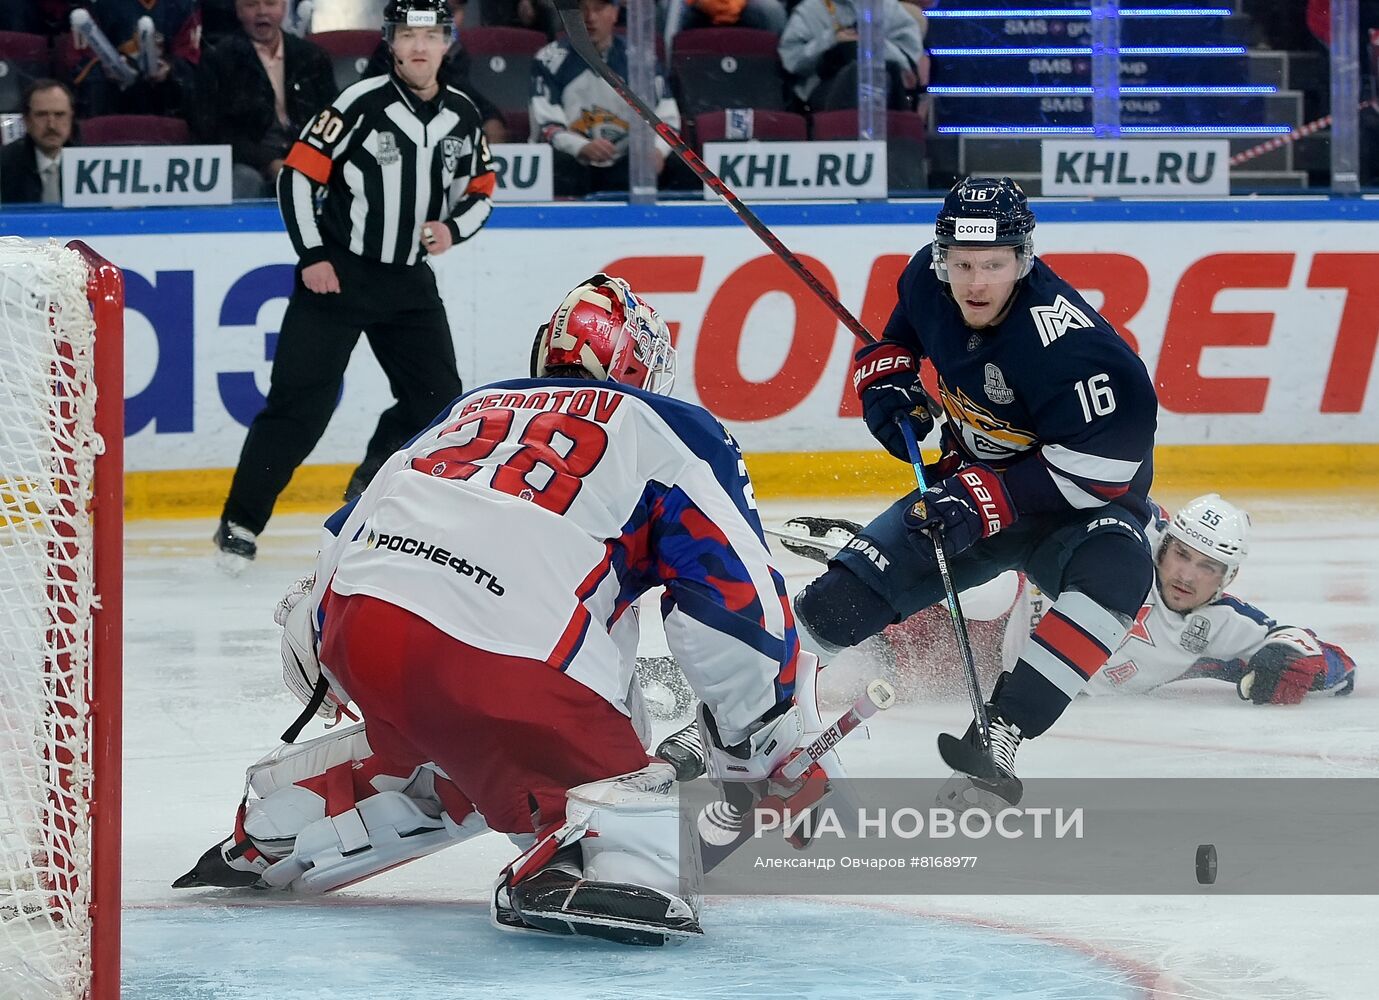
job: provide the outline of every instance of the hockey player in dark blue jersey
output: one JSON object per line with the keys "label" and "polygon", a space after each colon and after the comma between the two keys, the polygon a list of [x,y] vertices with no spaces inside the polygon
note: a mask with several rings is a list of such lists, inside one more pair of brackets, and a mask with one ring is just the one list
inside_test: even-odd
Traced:
{"label": "hockey player in dark blue jersey", "polygon": [[[869,429],[893,456],[909,461],[897,418],[909,420],[920,439],[934,428],[918,375],[921,358],[933,362],[944,416],[941,460],[926,471],[931,488],[904,496],[863,530],[794,601],[802,639],[825,659],[945,597],[930,534],[941,533],[955,586],[965,590],[1012,568],[1023,569],[1054,601],[1017,664],[997,681],[988,708],[992,757],[1002,780],[975,784],[1013,801],[1020,794],[1013,761],[1021,741],[1044,733],[1123,639],[1153,581],[1153,563],[1145,532],[1158,404],[1152,382],[1141,360],[1092,307],[1033,253],[1034,217],[1021,190],[1011,179],[968,178],[951,189],[938,215],[935,240],[916,254],[898,280],[898,301],[880,341],[857,351],[853,379]],[[946,787],[961,795],[971,787],[965,776]]]}

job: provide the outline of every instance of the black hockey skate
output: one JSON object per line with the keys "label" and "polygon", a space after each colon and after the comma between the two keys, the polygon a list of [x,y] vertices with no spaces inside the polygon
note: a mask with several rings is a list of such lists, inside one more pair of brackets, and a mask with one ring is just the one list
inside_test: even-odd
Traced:
{"label": "black hockey skate", "polygon": [[248,849],[247,841],[243,846],[227,840],[209,848],[189,872],[181,876],[172,883],[172,888],[243,888],[254,887],[259,884],[260,870],[250,867],[251,863],[243,860],[244,851]]}
{"label": "black hockey skate", "polygon": [[997,679],[990,701],[985,705],[990,742],[989,753],[979,737],[975,718],[961,739],[943,732],[938,737],[938,750],[945,763],[957,772],[939,791],[938,805],[961,810],[972,807],[994,809],[1017,805],[1023,794],[1023,784],[1014,772],[1014,758],[1023,739],[1018,726],[1003,717],[995,705],[999,695],[1010,674],[1004,671]]}
{"label": "black hockey skate", "polygon": [[674,768],[677,781],[685,782],[691,781],[703,775],[706,770],[706,758],[697,720],[664,739],[657,748],[656,756],[670,764]]}
{"label": "black hockey skate", "polygon": [[788,552],[825,564],[864,527],[859,523],[839,518],[800,516],[786,521],[780,530],[765,529],[767,533],[779,539]]}
{"label": "black hockey skate", "polygon": [[675,940],[703,935],[702,929],[690,906],[681,898],[646,886],[584,880],[580,863],[580,849],[577,844],[562,849],[548,866],[508,890],[511,906],[526,927],[555,934],[593,937],[618,943],[645,946],[662,946]]}
{"label": "black hockey skate", "polygon": [[217,548],[216,561],[221,570],[232,576],[237,576],[255,559],[257,550],[256,534],[246,527],[228,520],[221,520],[213,537],[213,541]]}

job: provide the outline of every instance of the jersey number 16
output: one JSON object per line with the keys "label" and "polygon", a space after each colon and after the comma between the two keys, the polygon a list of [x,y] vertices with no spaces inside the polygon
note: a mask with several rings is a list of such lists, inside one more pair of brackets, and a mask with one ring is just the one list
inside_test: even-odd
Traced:
{"label": "jersey number 16", "polygon": [[1074,385],[1086,423],[1091,423],[1095,416],[1106,416],[1116,409],[1116,401],[1109,383],[1110,379],[1108,373],[1101,373]]}

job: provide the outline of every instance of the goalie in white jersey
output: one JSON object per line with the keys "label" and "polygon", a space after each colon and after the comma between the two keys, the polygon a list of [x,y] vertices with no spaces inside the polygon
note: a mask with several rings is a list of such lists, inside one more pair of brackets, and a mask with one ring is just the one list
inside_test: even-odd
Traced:
{"label": "goalie in white jersey", "polygon": [[[489,828],[532,846],[499,877],[492,912],[500,928],[598,936],[643,945],[699,934],[698,857],[679,860],[679,818],[670,765],[649,757],[630,717],[637,597],[659,584],[668,643],[715,723],[723,780],[763,780],[819,723],[814,705],[795,705],[796,670],[812,671],[817,661],[800,650],[782,576],[772,567],[738,446],[707,410],[668,398],[675,360],[666,324],[619,279],[598,274],[571,292],[540,333],[531,378],[491,384],[461,396],[425,431],[387,461],[362,495],[330,518],[309,596],[285,607],[284,660],[290,687],[332,716],[351,700],[363,711],[368,731],[321,738],[321,752],[285,748],[304,774],[287,773],[283,754],[270,755],[249,783],[262,796],[241,809],[234,838],[209,852],[177,885],[256,884],[324,892]],[[297,800],[286,813],[275,806],[285,785]]]}

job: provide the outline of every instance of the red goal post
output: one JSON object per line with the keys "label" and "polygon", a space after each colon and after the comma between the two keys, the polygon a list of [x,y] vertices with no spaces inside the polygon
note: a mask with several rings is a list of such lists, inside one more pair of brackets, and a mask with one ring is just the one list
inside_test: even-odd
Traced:
{"label": "red goal post", "polygon": [[0,238],[0,984],[0,992],[46,1000],[115,1000],[120,990],[120,889],[123,495],[123,279],[120,270],[79,241],[63,246]]}

